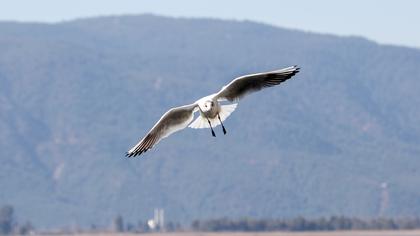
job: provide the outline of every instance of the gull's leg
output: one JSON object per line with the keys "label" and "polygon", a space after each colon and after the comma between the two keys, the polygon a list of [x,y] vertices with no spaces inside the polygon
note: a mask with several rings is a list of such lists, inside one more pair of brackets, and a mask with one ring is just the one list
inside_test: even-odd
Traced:
{"label": "gull's leg", "polygon": [[212,127],[211,123],[209,119],[207,119],[211,129],[212,135],[214,137],[216,137],[215,133]]}
{"label": "gull's leg", "polygon": [[222,127],[224,135],[227,133],[225,128],[223,124],[219,115],[218,113],[218,118]]}

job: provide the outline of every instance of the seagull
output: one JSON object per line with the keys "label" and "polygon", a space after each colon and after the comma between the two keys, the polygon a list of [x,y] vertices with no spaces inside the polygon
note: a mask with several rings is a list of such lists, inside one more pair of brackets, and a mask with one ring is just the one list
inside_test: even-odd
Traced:
{"label": "seagull", "polygon": [[[196,129],[210,128],[212,136],[217,137],[213,128],[221,124],[224,135],[228,132],[222,122],[237,108],[237,102],[246,95],[260,90],[264,88],[275,86],[293,77],[301,69],[297,66],[292,66],[287,68],[266,72],[246,75],[236,78],[224,87],[218,92],[202,98],[191,104],[173,108],[166,112],[145,136],[133,147],[126,153],[126,157],[134,157],[146,152],[153,147],[163,139],[167,137],[173,133],[188,127]],[[199,116],[192,122],[197,111],[199,111]],[[221,105],[221,102],[229,102],[232,104]]]}

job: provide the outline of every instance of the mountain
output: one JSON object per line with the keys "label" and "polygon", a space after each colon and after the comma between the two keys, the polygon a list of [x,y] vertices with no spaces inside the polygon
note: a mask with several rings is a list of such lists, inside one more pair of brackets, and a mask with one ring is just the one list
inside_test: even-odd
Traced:
{"label": "mountain", "polygon": [[[155,207],[164,207],[167,221],[189,222],[195,219],[223,217],[279,218],[301,216],[312,217],[338,215],[366,217],[387,216],[418,216],[420,212],[420,95],[420,50],[416,49],[378,44],[359,37],[340,37],[280,28],[246,21],[170,18],[150,15],[91,18],[52,24],[1,22],[0,31],[0,205],[10,204],[15,207],[18,220],[31,220],[37,227],[54,227],[81,224],[107,225],[118,213],[131,222],[150,218]],[[224,137],[219,126],[216,130],[217,137],[213,138],[209,130],[184,130],[164,140],[140,158],[126,159],[124,153],[140,139],[169,108],[190,103],[201,97],[215,92],[237,76],[295,65],[301,66],[301,72],[292,79],[277,87],[253,94],[241,100],[238,107],[225,123],[228,133]]]}

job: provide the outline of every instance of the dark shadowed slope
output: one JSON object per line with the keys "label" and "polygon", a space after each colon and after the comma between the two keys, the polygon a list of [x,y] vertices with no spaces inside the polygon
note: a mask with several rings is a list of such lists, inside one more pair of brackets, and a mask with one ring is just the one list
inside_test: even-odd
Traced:
{"label": "dark shadowed slope", "polygon": [[[348,38],[306,33],[247,22],[177,19],[144,15],[140,16],[95,18],[50,25],[34,24],[0,23],[0,203],[14,204],[20,218],[28,219],[41,226],[99,223],[106,224],[119,212],[130,221],[149,218],[153,208],[159,206],[165,208],[168,220],[188,220],[213,217],[277,217],[335,215],[376,216],[380,214],[389,216],[418,215],[420,211],[420,108],[420,50],[381,45],[359,38]],[[126,159],[123,153],[148,131],[163,113],[171,107],[190,103],[203,96],[217,91],[234,77],[245,74],[281,68],[296,64],[302,68],[296,78],[266,92],[254,94],[244,99],[225,124],[229,134],[224,137],[218,128],[218,138],[213,138],[207,130],[184,130],[166,139],[142,158]],[[381,182],[388,182],[389,201],[381,201]]]}

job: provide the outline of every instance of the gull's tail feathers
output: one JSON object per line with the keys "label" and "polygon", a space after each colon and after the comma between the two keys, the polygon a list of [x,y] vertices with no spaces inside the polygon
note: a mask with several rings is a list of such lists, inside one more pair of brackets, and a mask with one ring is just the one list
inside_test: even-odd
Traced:
{"label": "gull's tail feathers", "polygon": [[[221,110],[219,114],[220,118],[222,122],[228,118],[232,112],[236,109],[237,105],[235,102],[234,104],[224,105],[221,106]],[[220,122],[218,121],[215,123],[220,124]]]}
{"label": "gull's tail feathers", "polygon": [[[236,109],[237,105],[238,104],[232,104],[228,105],[222,105],[221,108],[219,115],[222,122],[227,119],[234,110]],[[204,117],[200,115],[200,116],[197,117],[195,121],[190,124],[189,127],[192,128],[197,129],[210,128],[207,118]],[[220,126],[220,122],[217,117],[216,118],[210,119],[209,119],[213,127],[213,128],[218,126],[219,124]]]}
{"label": "gull's tail feathers", "polygon": [[210,127],[206,118],[200,115],[188,126],[191,128],[195,129],[210,128]]}

